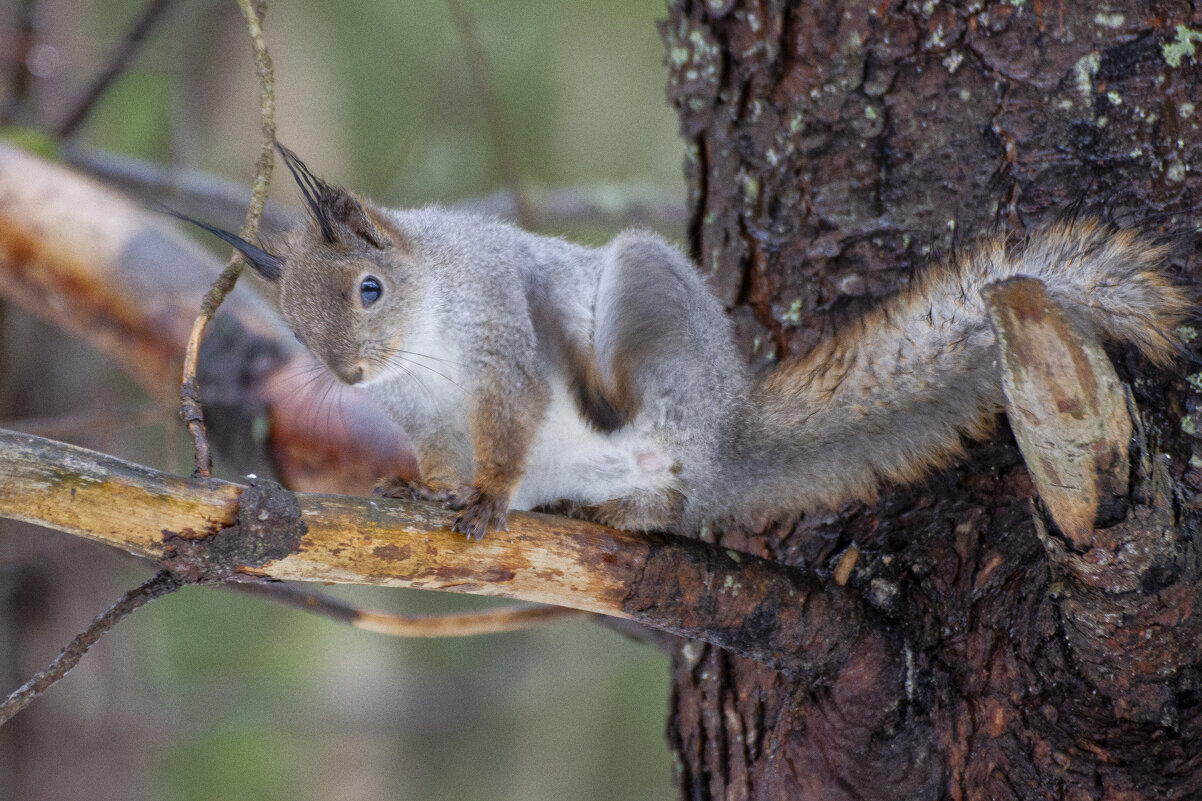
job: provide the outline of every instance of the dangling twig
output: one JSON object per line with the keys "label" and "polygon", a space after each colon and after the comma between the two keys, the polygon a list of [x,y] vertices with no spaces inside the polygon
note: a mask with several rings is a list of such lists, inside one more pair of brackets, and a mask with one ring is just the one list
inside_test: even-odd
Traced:
{"label": "dangling twig", "polygon": [[136,609],[157,598],[175,591],[183,585],[164,569],[147,581],[126,593],[111,607],[95,619],[87,629],[72,640],[52,663],[7,697],[0,705],[0,727],[70,672],[94,643],[117,623]]}
{"label": "dangling twig", "polygon": [[[251,0],[238,0],[252,40],[256,70],[260,84],[260,106],[263,140],[257,162],[250,206],[239,236],[251,241],[256,239],[267,196],[274,161],[275,123],[275,103],[273,68],[262,30],[262,20],[266,10],[266,2],[259,2],[252,6]],[[181,415],[193,439],[195,447],[195,476],[207,476],[211,474],[212,457],[205,432],[196,374],[200,344],[207,326],[225,297],[233,288],[245,264],[240,254],[235,253],[203,299],[201,309],[193,324],[185,354],[181,390]]]}

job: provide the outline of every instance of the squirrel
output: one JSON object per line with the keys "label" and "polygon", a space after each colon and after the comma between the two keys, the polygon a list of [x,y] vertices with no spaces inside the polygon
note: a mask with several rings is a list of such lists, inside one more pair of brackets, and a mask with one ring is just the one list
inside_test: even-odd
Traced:
{"label": "squirrel", "polygon": [[1104,339],[1132,344],[1154,363],[1165,366],[1181,347],[1172,331],[1191,309],[1183,291],[1164,274],[1167,248],[1149,237],[1091,219],[1066,217],[1019,242],[993,237],[930,269],[906,289],[799,358],[787,359],[762,378],[754,377],[735,347],[731,322],[699,270],[675,247],[655,233],[631,230],[596,248],[531,233],[498,220],[437,207],[403,210],[386,209],[318,178],[289,149],[277,146],[312,213],[270,249],[191,219],[237,248],[275,294],[282,316],[297,337],[338,380],[374,393],[413,441],[421,480],[382,482],[384,493],[441,501],[461,510],[453,529],[476,539],[506,526],[506,511],[566,502],[602,523],[629,529],[693,532],[705,521],[750,522],[873,498],[881,482],[912,482],[963,454],[963,439],[985,436],[1003,405],[995,341],[980,294],[986,285],[1018,274],[1039,278],[1077,326]]}

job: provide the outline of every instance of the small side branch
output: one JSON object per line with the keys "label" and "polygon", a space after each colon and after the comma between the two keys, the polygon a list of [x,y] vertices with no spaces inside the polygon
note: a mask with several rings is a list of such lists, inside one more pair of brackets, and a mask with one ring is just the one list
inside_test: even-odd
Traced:
{"label": "small side branch", "polygon": [[114,605],[96,618],[88,628],[74,639],[45,670],[41,671],[0,703],[0,725],[4,724],[73,669],[94,643],[115,625],[138,608],[155,599],[178,589],[183,585],[164,570],[146,582],[122,596]]}
{"label": "small side branch", "polygon": [[[180,394],[180,415],[193,439],[195,450],[195,475],[208,477],[211,473],[212,456],[205,432],[199,388],[196,377],[200,346],[206,328],[224,299],[235,285],[244,265],[241,254],[235,253],[202,301],[201,310],[193,324],[185,352]],[[274,160],[275,126],[275,105],[273,68],[261,25],[266,9],[264,2],[253,4],[248,0],[237,0],[246,22],[252,42],[257,75],[260,83],[260,110],[263,139],[257,161],[250,206],[247,212],[246,220],[239,233],[242,238],[253,241],[257,238],[260,222],[266,202]]]}
{"label": "small side branch", "polygon": [[97,540],[171,567],[186,578],[204,581],[275,579],[410,587],[515,598],[628,619],[664,631],[702,640],[812,682],[821,682],[839,669],[850,646],[843,635],[865,625],[859,601],[847,588],[825,586],[816,574],[682,538],[624,532],[577,520],[534,514],[512,513],[509,530],[472,543],[449,530],[455,513],[426,503],[288,492],[261,482],[250,487],[211,479],[173,476],[84,449],[26,435],[0,431],[0,514]]}

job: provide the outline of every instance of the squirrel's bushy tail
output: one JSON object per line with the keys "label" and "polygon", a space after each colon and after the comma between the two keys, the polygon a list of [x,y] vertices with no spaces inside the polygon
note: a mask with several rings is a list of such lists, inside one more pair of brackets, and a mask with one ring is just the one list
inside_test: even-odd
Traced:
{"label": "squirrel's bushy tail", "polygon": [[1017,244],[1000,238],[985,241],[948,263],[932,268],[915,284],[866,316],[844,325],[839,334],[804,357],[784,363],[754,388],[745,423],[733,433],[730,448],[746,466],[728,498],[733,513],[775,514],[873,497],[881,482],[911,482],[962,453],[964,439],[986,435],[1003,403],[994,339],[980,291],[991,282],[1021,274],[1039,279],[1077,325],[1103,339],[1130,343],[1157,364],[1167,364],[1182,347],[1174,331],[1192,308],[1183,291],[1165,276],[1166,247],[1134,231],[1117,229],[1092,220],[1059,222]]}

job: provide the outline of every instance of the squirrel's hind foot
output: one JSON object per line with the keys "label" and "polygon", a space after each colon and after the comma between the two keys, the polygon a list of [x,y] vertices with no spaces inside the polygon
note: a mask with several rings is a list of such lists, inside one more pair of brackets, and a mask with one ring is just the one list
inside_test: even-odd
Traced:
{"label": "squirrel's hind foot", "polygon": [[599,504],[583,505],[577,504],[567,513],[615,528],[631,531],[674,531],[681,520],[685,497],[679,490],[669,489],[643,492],[627,497],[610,500]]}
{"label": "squirrel's hind foot", "polygon": [[429,501],[443,504],[454,509],[461,509],[471,501],[475,491],[470,485],[449,485],[438,482],[426,482],[416,479],[411,480],[397,477],[379,479],[373,488],[373,496],[380,497]]}

